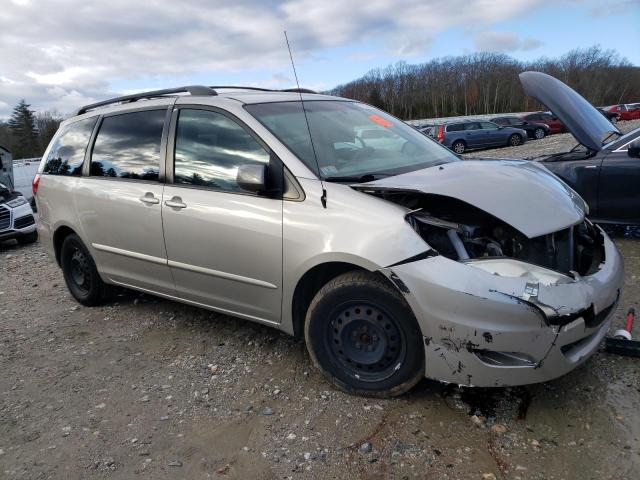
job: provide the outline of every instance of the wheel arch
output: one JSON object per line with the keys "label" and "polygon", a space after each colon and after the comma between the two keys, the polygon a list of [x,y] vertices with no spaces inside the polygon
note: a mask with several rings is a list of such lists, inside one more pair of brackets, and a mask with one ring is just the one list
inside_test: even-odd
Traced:
{"label": "wheel arch", "polygon": [[57,264],[61,267],[61,261],[60,256],[62,245],[64,241],[69,235],[73,234],[77,234],[77,232],[67,225],[63,224],[56,228],[53,234],[53,245],[55,257]]}
{"label": "wheel arch", "polygon": [[349,261],[326,261],[315,265],[307,270],[298,280],[294,289],[291,304],[291,318],[293,334],[296,339],[300,339],[304,337],[304,326],[307,312],[312,300],[321,288],[334,278],[344,273],[351,271],[368,271],[374,273],[394,288],[399,289],[389,278],[377,269],[371,269],[362,264],[347,262]]}

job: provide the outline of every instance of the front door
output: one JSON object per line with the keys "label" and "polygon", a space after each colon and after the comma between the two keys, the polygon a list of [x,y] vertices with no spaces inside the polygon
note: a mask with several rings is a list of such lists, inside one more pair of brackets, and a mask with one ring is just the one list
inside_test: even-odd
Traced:
{"label": "front door", "polygon": [[605,219],[622,223],[640,223],[640,159],[628,156],[626,146],[613,151],[606,156],[602,162],[600,170],[598,196],[598,209],[597,218]]}
{"label": "front door", "polygon": [[282,290],[282,200],[243,191],[236,182],[237,167],[246,164],[270,165],[272,158],[267,150],[248,129],[226,113],[213,109],[183,107],[173,112],[172,131],[176,133],[168,152],[174,163],[168,162],[167,182],[163,196],[163,223],[169,265],[173,274],[178,295],[186,300],[232,314],[269,322],[280,322]]}
{"label": "front door", "polygon": [[503,130],[499,128],[499,126],[491,122],[480,122],[481,127],[483,136],[482,137],[485,145],[502,145],[506,143],[506,136]]}

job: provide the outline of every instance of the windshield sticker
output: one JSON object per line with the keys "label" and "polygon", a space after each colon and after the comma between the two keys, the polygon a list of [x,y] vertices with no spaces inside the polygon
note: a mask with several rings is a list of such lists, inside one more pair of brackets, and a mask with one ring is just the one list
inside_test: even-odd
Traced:
{"label": "windshield sticker", "polygon": [[374,122],[386,128],[393,126],[393,123],[383,118],[378,115],[373,114],[368,116],[369,119]]}

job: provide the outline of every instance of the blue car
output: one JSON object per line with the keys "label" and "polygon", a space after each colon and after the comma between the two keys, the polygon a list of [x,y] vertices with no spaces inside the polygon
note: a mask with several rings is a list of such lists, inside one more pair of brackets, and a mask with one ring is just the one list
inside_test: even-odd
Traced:
{"label": "blue car", "polygon": [[521,129],[512,127],[501,126],[489,121],[460,121],[437,125],[431,128],[430,135],[439,142],[448,147],[456,153],[461,154],[471,149],[478,149],[502,146],[517,146],[526,142],[527,138],[527,132]]}

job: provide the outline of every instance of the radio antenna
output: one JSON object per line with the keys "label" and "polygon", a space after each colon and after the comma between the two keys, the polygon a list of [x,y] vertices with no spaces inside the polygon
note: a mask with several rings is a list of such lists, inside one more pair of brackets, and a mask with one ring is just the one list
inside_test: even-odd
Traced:
{"label": "radio antenna", "polygon": [[327,209],[327,196],[320,169],[317,155],[311,133],[310,126],[304,102],[303,97],[298,78],[291,49],[286,30],[284,32],[285,39],[287,46],[296,83],[298,92],[300,96],[300,100],[310,141],[313,154],[322,190],[321,202],[324,208]]}

